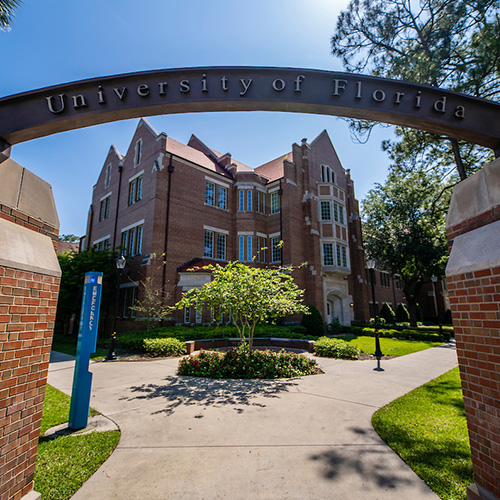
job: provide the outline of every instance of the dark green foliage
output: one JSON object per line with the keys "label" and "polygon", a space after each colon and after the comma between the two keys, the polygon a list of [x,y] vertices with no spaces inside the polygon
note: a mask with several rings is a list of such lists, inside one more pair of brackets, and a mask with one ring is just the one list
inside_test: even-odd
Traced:
{"label": "dark green foliage", "polygon": [[384,319],[385,319],[386,323],[389,324],[394,324],[396,321],[396,316],[390,305],[388,303],[384,303],[381,309],[380,313],[380,317]]}
{"label": "dark green foliage", "polygon": [[338,317],[337,317],[329,324],[328,325],[328,332],[332,334],[337,334],[343,332],[348,332],[349,327],[344,327],[340,322]]}
{"label": "dark green foliage", "polygon": [[115,261],[118,256],[117,252],[103,251],[98,251],[93,248],[80,253],[58,254],[58,260],[62,272],[56,320],[56,327],[59,332],[67,332],[71,316],[75,313],[75,333],[77,333],[83,288],[84,276],[86,272],[103,272],[103,287],[102,291],[100,325],[103,325],[106,311],[115,304],[117,271]]}
{"label": "dark green foliage", "polygon": [[196,355],[184,357],[179,361],[178,374],[183,375],[214,378],[219,379],[223,378],[238,379],[251,379],[258,378],[262,379],[287,378],[315,374],[319,372],[319,368],[314,360],[298,354],[281,351],[277,353],[270,351],[251,351],[246,343],[235,349],[228,350],[224,353],[217,352],[203,351]]}
{"label": "dark green foliage", "polygon": [[419,304],[416,304],[416,317],[418,322],[423,322],[423,314],[421,308]]}
{"label": "dark green foliage", "polygon": [[452,314],[450,309],[447,309],[445,313],[443,323],[446,325],[452,325]]}
{"label": "dark green foliage", "polygon": [[[394,338],[406,340],[416,340],[437,342],[444,341],[444,335],[439,334],[438,330],[432,329],[417,328],[413,329],[405,329],[401,330],[393,329],[379,329],[378,332],[380,338]],[[374,328],[363,328],[361,333],[357,333],[357,335],[368,336],[374,336],[375,332]]]}
{"label": "dark green foliage", "polygon": [[397,308],[396,313],[396,322],[399,323],[405,323],[409,322],[410,318],[409,313],[405,305],[401,303],[400,303]]}
{"label": "dark green foliage", "polygon": [[320,337],[314,344],[314,351],[317,356],[323,357],[343,359],[359,359],[360,350],[355,346],[337,338]]}
{"label": "dark green foliage", "polygon": [[313,305],[308,305],[309,313],[304,313],[301,322],[301,326],[305,327],[309,335],[322,335],[325,330],[325,324],[321,315],[318,309]]}
{"label": "dark green foliage", "polygon": [[180,356],[185,354],[185,343],[175,338],[144,338],[142,344],[144,352],[153,357],[163,357]]}

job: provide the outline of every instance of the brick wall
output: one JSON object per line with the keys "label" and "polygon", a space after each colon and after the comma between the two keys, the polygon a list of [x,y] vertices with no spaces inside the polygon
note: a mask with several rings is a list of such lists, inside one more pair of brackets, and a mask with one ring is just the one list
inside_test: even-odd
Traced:
{"label": "brick wall", "polygon": [[0,267],[0,413],[0,500],[18,499],[32,490],[32,485],[50,353],[59,286],[59,278],[4,267]]}
{"label": "brick wall", "polygon": [[[30,265],[46,265],[45,256],[40,264],[35,257],[29,257],[30,263],[20,263],[19,268],[1,263],[3,257],[12,262],[16,253],[14,249],[11,255],[0,254],[0,500],[17,500],[31,493],[33,499],[33,479],[44,397],[60,281],[57,270],[57,261],[50,263],[52,269],[50,274],[29,270]],[[31,248],[36,256],[41,240],[46,252],[50,253],[52,244],[57,238],[58,229],[36,218],[4,205],[0,205],[0,218],[8,222],[8,226],[21,226],[14,233],[21,231],[24,239],[30,239],[31,232],[35,241]],[[3,231],[0,237],[9,238]],[[1,230],[6,231],[4,221]],[[14,247],[15,240],[9,240]]]}
{"label": "brick wall", "polygon": [[454,327],[471,449],[475,484],[469,485],[468,496],[470,500],[483,499],[492,500],[500,498],[500,287],[500,237],[499,202],[500,164],[497,160],[455,187],[447,222],[447,232],[451,250],[447,271],[447,280]]}

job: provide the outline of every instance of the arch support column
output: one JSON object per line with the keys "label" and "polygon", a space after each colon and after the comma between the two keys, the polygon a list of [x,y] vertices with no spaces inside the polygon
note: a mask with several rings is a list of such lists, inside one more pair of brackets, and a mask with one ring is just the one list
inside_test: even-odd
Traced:
{"label": "arch support column", "polygon": [[500,158],[455,186],[447,220],[447,234],[451,249],[449,262],[446,271],[456,342],[473,463],[474,483],[468,488],[468,499],[473,500],[498,500],[500,496],[500,271]]}
{"label": "arch support column", "polygon": [[33,489],[33,480],[37,449],[59,288],[60,271],[53,244],[57,236],[59,224],[50,186],[16,163],[9,159],[0,164],[0,279],[0,469],[2,479],[0,483],[0,498],[34,500],[41,498]]}

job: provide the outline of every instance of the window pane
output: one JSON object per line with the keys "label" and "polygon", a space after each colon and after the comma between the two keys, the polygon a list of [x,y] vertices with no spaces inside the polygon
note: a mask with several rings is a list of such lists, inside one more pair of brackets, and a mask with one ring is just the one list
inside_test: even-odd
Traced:
{"label": "window pane", "polygon": [[326,266],[330,266],[334,265],[333,247],[333,243],[324,243],[323,246],[323,264]]}
{"label": "window pane", "polygon": [[245,256],[244,249],[244,236],[240,236],[239,239],[239,259],[240,261],[244,261],[244,254]]}
{"label": "window pane", "polygon": [[331,220],[331,205],[329,201],[322,201],[320,202],[321,216],[321,220],[323,221],[327,221]]}
{"label": "window pane", "polygon": [[137,243],[136,254],[141,254],[142,252],[142,241],[143,231],[143,227],[142,225],[137,228]]}
{"label": "window pane", "polygon": [[344,224],[344,207],[340,205],[339,206],[339,222],[342,224]]}
{"label": "window pane", "polygon": [[135,201],[135,190],[136,184],[135,180],[134,180],[129,183],[129,199],[128,204],[130,205],[134,203]]}
{"label": "window pane", "polygon": [[218,190],[218,207],[222,209],[227,209],[227,189],[223,187],[219,187]]}
{"label": "window pane", "polygon": [[271,194],[271,214],[273,214],[278,213],[280,209],[279,202],[279,194],[278,192],[274,192],[272,193]]}
{"label": "window pane", "polygon": [[245,194],[244,190],[239,190],[239,211],[244,211],[244,208]]}
{"label": "window pane", "polygon": [[338,209],[339,206],[335,203],[333,203],[334,216],[334,220],[337,222],[339,222]]}
{"label": "window pane", "polygon": [[126,231],[122,233],[122,240],[121,242],[122,250],[126,255],[127,250],[128,236],[128,231],[127,233]]}
{"label": "window pane", "polygon": [[136,229],[134,228],[129,231],[129,239],[128,254],[132,256],[134,255],[134,251],[135,237]]}
{"label": "window pane", "polygon": [[252,261],[253,255],[252,251],[253,249],[252,240],[252,236],[248,236],[247,239],[247,259],[248,261]]}
{"label": "window pane", "polygon": [[108,196],[105,201],[106,202],[105,213],[104,217],[107,218],[109,218],[110,214],[110,204],[111,198],[112,197]]}
{"label": "window pane", "polygon": [[213,232],[209,231],[205,231],[205,235],[204,256],[206,257],[213,257]]}
{"label": "window pane", "polygon": [[271,239],[272,253],[272,262],[279,262],[281,259],[281,250],[279,245],[280,241],[278,237],[276,237]]}
{"label": "window pane", "polygon": [[141,176],[136,179],[136,193],[135,200],[138,201],[142,199],[142,190],[143,176]]}
{"label": "window pane", "polygon": [[226,235],[224,234],[218,234],[217,237],[217,258],[220,259],[225,260],[226,258]]}
{"label": "window pane", "polygon": [[215,186],[213,183],[207,182],[206,185],[206,204],[209,205],[214,205],[215,203]]}
{"label": "window pane", "polygon": [[253,209],[253,201],[252,194],[253,194],[251,190],[248,190],[247,193],[247,211],[252,211]]}

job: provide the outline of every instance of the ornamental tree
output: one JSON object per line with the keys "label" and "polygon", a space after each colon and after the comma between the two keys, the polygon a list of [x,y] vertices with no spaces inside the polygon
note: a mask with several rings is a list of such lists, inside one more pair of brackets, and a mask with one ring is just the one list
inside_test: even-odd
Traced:
{"label": "ornamental tree", "polygon": [[202,305],[214,310],[220,317],[228,313],[237,329],[242,344],[247,342],[251,350],[253,346],[253,338],[256,325],[261,322],[275,321],[285,315],[305,312],[308,310],[301,302],[304,291],[298,288],[291,275],[289,268],[264,268],[250,267],[238,262],[229,262],[225,267],[218,264],[202,267],[212,272],[212,281],[199,288],[194,288],[186,292],[183,297],[175,306],[180,309],[194,305],[198,307]]}

